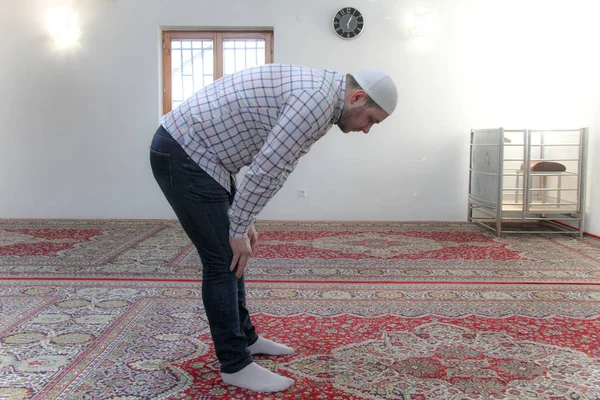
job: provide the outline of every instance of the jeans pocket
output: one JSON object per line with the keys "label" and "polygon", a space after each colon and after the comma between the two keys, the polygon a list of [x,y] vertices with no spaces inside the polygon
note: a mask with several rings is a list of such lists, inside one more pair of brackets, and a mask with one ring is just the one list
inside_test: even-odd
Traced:
{"label": "jeans pocket", "polygon": [[218,203],[222,201],[227,201],[229,195],[226,189],[224,188],[203,169],[188,157],[182,164],[182,169],[187,185],[188,192],[199,202],[206,203]]}
{"label": "jeans pocket", "polygon": [[170,154],[163,153],[150,149],[150,162],[152,170],[154,177],[165,196],[169,196],[173,190],[173,186],[171,170],[171,158]]}

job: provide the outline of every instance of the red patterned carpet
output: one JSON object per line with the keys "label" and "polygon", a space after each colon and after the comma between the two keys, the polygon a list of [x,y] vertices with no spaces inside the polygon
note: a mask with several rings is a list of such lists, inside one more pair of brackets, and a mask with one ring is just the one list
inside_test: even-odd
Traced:
{"label": "red patterned carpet", "polygon": [[600,399],[600,247],[594,239],[529,235],[498,239],[467,223],[310,223],[272,222],[259,224],[261,246],[248,274],[248,302],[259,333],[294,346],[297,354],[285,357],[257,357],[257,363],[296,380],[294,387],[281,394],[257,395],[221,383],[201,303],[199,262],[176,223],[169,221],[0,221],[0,399],[488,399]]}
{"label": "red patterned carpet", "polygon": [[[498,239],[475,225],[464,223],[421,222],[415,223],[386,222],[262,222],[257,225],[261,243],[252,259],[246,279],[265,281],[422,282],[507,282],[534,283],[600,283],[600,241],[591,238],[580,239],[564,235],[513,235]],[[118,221],[0,220],[0,266],[4,277],[25,278],[72,278],[186,280],[200,280],[201,264],[198,255],[177,223],[173,221]]]}

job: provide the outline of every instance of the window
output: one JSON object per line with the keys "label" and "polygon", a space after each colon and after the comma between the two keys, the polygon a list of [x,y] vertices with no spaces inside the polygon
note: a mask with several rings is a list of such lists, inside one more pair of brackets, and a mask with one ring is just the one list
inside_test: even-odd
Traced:
{"label": "window", "polygon": [[273,62],[273,33],[264,31],[237,31],[233,32],[217,31],[163,31],[163,113],[167,113],[203,87],[224,76],[245,68]]}

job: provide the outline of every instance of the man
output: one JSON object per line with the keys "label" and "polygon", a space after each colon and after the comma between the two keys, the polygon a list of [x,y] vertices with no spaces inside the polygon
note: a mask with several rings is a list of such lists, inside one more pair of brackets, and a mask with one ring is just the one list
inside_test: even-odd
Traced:
{"label": "man", "polygon": [[[335,124],[345,133],[358,130],[365,133],[392,113],[397,104],[397,91],[390,77],[378,70],[363,70],[354,75],[343,75],[334,71],[313,69],[300,66],[268,64],[228,75],[203,88],[175,109],[164,116],[151,144],[150,161],[154,176],[185,231],[197,249],[203,265],[202,295],[216,353],[221,365],[221,375],[224,383],[259,392],[275,392],[285,390],[293,384],[293,380],[276,374],[253,363],[253,354],[292,355],[295,350],[257,335],[246,306],[245,297],[244,271],[259,238],[253,224],[257,215],[282,186],[301,156]],[[235,188],[235,176],[244,165],[249,167],[239,188]]]}

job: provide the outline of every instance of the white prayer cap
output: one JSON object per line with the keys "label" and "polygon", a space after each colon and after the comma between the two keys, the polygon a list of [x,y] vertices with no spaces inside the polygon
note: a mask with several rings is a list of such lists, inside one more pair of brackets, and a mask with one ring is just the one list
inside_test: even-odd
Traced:
{"label": "white prayer cap", "polygon": [[398,96],[396,86],[390,77],[382,71],[375,69],[364,69],[352,75],[356,81],[369,96],[390,116],[396,107]]}

